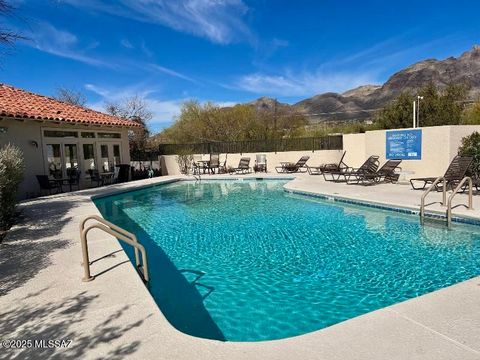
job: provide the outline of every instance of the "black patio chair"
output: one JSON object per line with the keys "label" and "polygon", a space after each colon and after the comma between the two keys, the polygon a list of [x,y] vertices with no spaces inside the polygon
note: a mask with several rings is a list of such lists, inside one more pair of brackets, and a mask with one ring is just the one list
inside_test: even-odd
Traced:
{"label": "black patio chair", "polygon": [[41,191],[48,191],[50,196],[51,195],[53,190],[56,190],[56,194],[57,193],[62,191],[61,182],[60,184],[57,180],[53,180],[51,179],[46,175],[36,175],[37,180],[39,184]]}
{"label": "black patio chair", "polygon": [[66,185],[69,185],[69,189],[71,192],[75,186],[78,189],[76,190],[80,190],[80,179],[81,173],[78,169],[74,168],[76,169],[69,169],[71,170],[67,171],[68,175],[68,180],[66,180]]}
{"label": "black patio chair", "polygon": [[88,171],[90,178],[91,185],[96,184],[97,188],[99,186],[103,186],[104,184],[104,180],[100,175],[98,170],[94,169],[89,169]]}
{"label": "black patio chair", "polygon": [[215,173],[215,169],[217,169],[217,173],[221,172],[220,171],[220,158],[219,154],[210,154],[209,169],[213,175]]}

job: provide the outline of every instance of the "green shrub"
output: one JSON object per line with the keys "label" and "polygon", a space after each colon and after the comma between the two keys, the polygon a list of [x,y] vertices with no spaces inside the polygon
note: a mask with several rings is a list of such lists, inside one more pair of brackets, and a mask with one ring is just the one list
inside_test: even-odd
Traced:
{"label": "green shrub", "polygon": [[17,193],[19,185],[23,178],[24,166],[23,154],[18,147],[8,144],[0,148],[0,231],[5,231],[10,227],[14,220],[17,202]]}
{"label": "green shrub", "polygon": [[480,175],[480,133],[474,132],[470,135],[462,138],[462,143],[458,150],[459,155],[464,156],[472,156],[474,160],[473,163],[473,171],[476,176]]}

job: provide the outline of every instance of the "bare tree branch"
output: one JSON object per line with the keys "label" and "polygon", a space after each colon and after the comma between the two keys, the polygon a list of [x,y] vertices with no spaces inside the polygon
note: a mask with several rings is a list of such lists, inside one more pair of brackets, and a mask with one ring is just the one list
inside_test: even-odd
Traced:
{"label": "bare tree branch", "polygon": [[60,101],[68,103],[74,105],[83,106],[86,104],[87,100],[86,96],[80,91],[63,87],[58,87],[56,91],[56,95],[53,97]]}
{"label": "bare tree branch", "polygon": [[[26,40],[27,38],[18,32],[14,30],[3,27],[0,27],[0,45],[6,46],[12,48],[17,40]],[[0,17],[4,18],[12,15],[16,9],[16,8],[11,5],[7,0],[0,0]]]}
{"label": "bare tree branch", "polygon": [[144,98],[138,95],[134,95],[119,102],[109,102],[105,103],[105,111],[110,114],[116,116],[135,122],[142,125],[143,128],[132,130],[129,135],[131,150],[134,151],[144,151],[146,147],[149,134],[148,123],[153,117],[153,113],[149,110],[148,105]]}

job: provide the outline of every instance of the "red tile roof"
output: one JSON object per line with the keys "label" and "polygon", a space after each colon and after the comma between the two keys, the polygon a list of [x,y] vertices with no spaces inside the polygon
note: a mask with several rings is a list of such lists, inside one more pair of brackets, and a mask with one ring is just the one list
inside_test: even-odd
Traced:
{"label": "red tile roof", "polygon": [[0,84],[0,116],[11,117],[19,119],[32,119],[45,120],[94,125],[116,126],[127,127],[140,127],[141,125],[132,121],[102,113],[94,110],[62,102],[52,98],[36,94],[4,84]]}

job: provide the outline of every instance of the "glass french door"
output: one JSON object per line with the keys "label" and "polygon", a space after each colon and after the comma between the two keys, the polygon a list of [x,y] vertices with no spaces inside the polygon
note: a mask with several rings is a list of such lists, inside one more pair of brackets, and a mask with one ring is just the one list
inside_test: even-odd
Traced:
{"label": "glass french door", "polygon": [[121,153],[120,144],[116,143],[101,143],[98,145],[99,161],[100,172],[114,172],[115,166],[121,164]]}
{"label": "glass french door", "polygon": [[65,174],[67,177],[75,175],[74,174],[74,172],[79,170],[78,153],[77,144],[64,144],[63,151],[64,160],[65,168]]}
{"label": "glass french door", "polygon": [[78,145],[76,144],[48,143],[46,146],[48,174],[51,178],[55,178],[59,179],[69,176],[73,170],[78,170],[79,166]]}
{"label": "glass french door", "polygon": [[47,161],[48,173],[49,177],[54,178],[59,178],[63,177],[63,165],[62,157],[61,144],[46,144]]}
{"label": "glass french door", "polygon": [[121,164],[121,147],[120,143],[110,142],[73,143],[48,141],[45,145],[46,161],[47,170],[50,177],[59,179],[68,177],[72,174],[74,170],[81,170],[86,176],[95,170],[102,172],[115,172],[115,166]]}
{"label": "glass french door", "polygon": [[82,144],[82,148],[83,152],[82,157],[82,168],[84,171],[86,179],[87,178],[91,177],[94,170],[97,170],[96,167],[97,162],[96,158],[95,145],[94,143],[84,143],[86,144]]}

